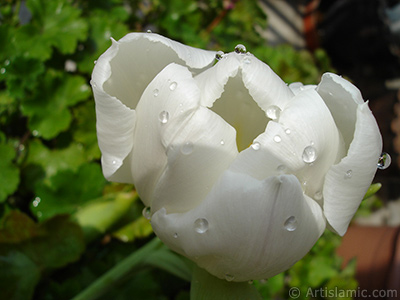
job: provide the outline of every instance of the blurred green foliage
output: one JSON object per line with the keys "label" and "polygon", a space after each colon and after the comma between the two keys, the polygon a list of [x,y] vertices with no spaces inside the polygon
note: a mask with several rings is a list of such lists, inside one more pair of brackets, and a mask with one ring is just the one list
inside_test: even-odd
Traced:
{"label": "blurred green foliage", "polygon": [[[329,68],[327,56],[320,50],[313,54],[306,51],[296,51],[288,45],[270,48],[259,32],[267,27],[267,19],[255,1],[152,0],[3,0],[0,5],[0,238],[0,299],[71,299],[112,267],[147,244],[152,233],[150,224],[141,214],[143,207],[132,186],[106,183],[101,172],[99,151],[96,138],[94,104],[89,84],[93,63],[110,45],[110,36],[117,40],[131,31],[153,31],[192,46],[229,52],[239,43],[245,44],[248,50],[267,63],[287,82],[300,81],[310,84],[318,81],[321,73]],[[253,282],[265,299],[288,296],[288,289],[293,286],[304,288],[333,284],[354,288],[354,265],[342,270],[335,250],[340,241],[339,237],[327,233],[306,257],[289,271],[268,280]],[[186,270],[186,261],[163,249],[153,255],[154,261],[138,269],[124,282],[116,282],[112,294],[113,299],[157,299],[170,299],[181,300],[189,298],[189,281],[179,270]],[[98,299],[110,299],[109,293]]]}

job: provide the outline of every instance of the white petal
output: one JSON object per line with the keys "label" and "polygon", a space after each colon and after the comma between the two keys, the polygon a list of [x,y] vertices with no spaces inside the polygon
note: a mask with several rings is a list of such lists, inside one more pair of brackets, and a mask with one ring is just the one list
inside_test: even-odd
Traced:
{"label": "white petal", "polygon": [[[311,197],[321,192],[325,174],[331,165],[337,162],[337,156],[343,146],[340,142],[340,137],[331,114],[321,98],[313,89],[303,91],[290,100],[283,109],[278,120],[269,122],[265,132],[256,138],[253,145],[240,153],[238,157],[232,165],[232,170],[248,174],[258,179],[263,179],[269,176],[287,173],[296,175],[303,186],[306,193]],[[312,147],[316,152],[316,159],[311,164],[303,159],[303,153],[306,147]]]}
{"label": "white petal", "polygon": [[[200,266],[219,278],[224,278],[228,275],[233,276],[235,281],[242,281],[269,278],[287,269],[306,254],[324,231],[325,223],[320,207],[308,197],[304,197],[298,180],[292,175],[273,177],[260,181],[246,175],[228,171],[224,173],[220,180],[207,197],[199,206],[186,213],[166,214],[165,208],[158,211],[152,216],[152,225],[157,235],[169,246],[174,250],[192,259]],[[291,219],[293,223],[287,224]],[[202,222],[198,219],[207,220]]]}
{"label": "white petal", "polygon": [[163,207],[169,212],[183,212],[191,209],[203,201],[223,171],[227,169],[238,153],[236,147],[235,130],[220,117],[208,109],[200,106],[185,124],[180,124],[180,131],[175,134],[173,139],[168,143],[168,162],[155,188],[154,195],[151,206],[154,212]]}
{"label": "white petal", "polygon": [[[201,104],[210,108],[219,115],[232,126],[237,130],[236,141],[240,151],[248,147],[254,138],[264,131],[266,125],[268,120],[260,106],[251,95],[251,92],[246,85],[250,75],[248,75],[249,71],[244,67],[248,65],[244,61],[252,59],[257,60],[252,64],[263,64],[252,56],[234,53],[228,53],[216,65],[197,76],[195,78],[202,92],[202,97]],[[244,76],[244,69],[247,70],[247,77]],[[257,74],[264,76],[269,76],[270,72],[266,74]],[[288,89],[284,83],[283,86]]]}
{"label": "white petal", "polygon": [[125,163],[130,164],[134,183],[143,201],[146,205],[150,206],[156,183],[166,167],[167,163],[167,150],[175,137],[183,128],[187,126],[199,106],[200,92],[189,70],[185,67],[175,64],[170,64],[158,74],[145,90],[137,107],[137,119],[135,131],[133,136],[134,146],[130,161]]}
{"label": "white petal", "polygon": [[[110,77],[104,83],[104,90],[111,95],[116,97],[129,107],[135,108],[145,88],[150,82],[164,67],[173,62],[194,69],[202,69],[210,65],[214,62],[215,52],[211,51],[207,51],[190,47],[171,40],[157,34],[139,33],[132,33],[127,35],[119,41],[114,43],[110,50],[112,52],[116,51],[112,48],[117,48],[117,53],[108,63],[111,69]],[[97,61],[96,67],[101,62]]]}
{"label": "white petal", "polygon": [[303,83],[299,82],[295,82],[290,84],[289,83],[289,87],[294,94],[296,95],[303,91],[307,89],[316,89],[317,86],[315,85],[304,85]]}
{"label": "white petal", "polygon": [[373,116],[366,103],[358,105],[356,112],[356,119],[354,137],[351,143],[346,157],[343,158],[340,163],[331,167],[325,178],[323,194],[324,198],[324,212],[327,219],[332,228],[340,235],[344,235],[351,220],[359,206],[366,192],[369,187],[376,172],[378,159],[380,155],[382,147],[382,141],[379,129]]}
{"label": "white petal", "polygon": [[155,76],[167,65],[173,61],[189,67],[195,73],[211,64],[214,60],[215,52],[201,50],[186,46],[156,34],[140,33],[133,33],[126,36],[117,42],[112,39],[112,46],[98,59],[93,72],[91,81],[96,103],[97,126],[99,145],[102,152],[103,171],[106,178],[115,181],[120,181],[132,183],[129,167],[124,162],[130,154],[133,144],[133,135],[136,119],[135,108],[145,88]]}
{"label": "white petal", "polygon": [[248,89],[250,94],[260,107],[265,111],[271,106],[277,106],[282,110],[294,95],[293,93],[283,80],[266,64],[255,57],[251,55],[242,55],[242,70],[243,82]]}
{"label": "white petal", "polygon": [[331,73],[325,73],[322,77],[321,81],[316,90],[322,97],[329,109],[335,121],[337,126],[343,137],[345,144],[346,152],[353,138],[355,127],[357,106],[364,103],[360,91],[352,84],[338,75]]}

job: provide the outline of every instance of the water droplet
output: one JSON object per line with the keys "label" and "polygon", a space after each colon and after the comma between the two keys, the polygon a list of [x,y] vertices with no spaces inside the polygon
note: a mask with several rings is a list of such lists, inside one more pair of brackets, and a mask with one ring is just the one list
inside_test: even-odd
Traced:
{"label": "water droplet", "polygon": [[39,133],[37,130],[33,130],[32,133],[32,135],[36,137],[37,135],[38,137]]}
{"label": "water droplet", "polygon": [[332,96],[333,96],[333,93],[332,92],[328,92],[329,95]]}
{"label": "water droplet", "polygon": [[169,113],[166,111],[162,111],[159,115],[159,120],[162,124],[166,124],[168,122],[169,118]]}
{"label": "water droplet", "polygon": [[5,60],[4,65],[7,66],[10,64],[10,60],[6,59],[8,60]]}
{"label": "water droplet", "polygon": [[94,64],[97,64],[97,60],[94,60]]}
{"label": "water droplet", "polygon": [[266,113],[267,117],[273,120],[275,120],[279,118],[281,111],[281,109],[277,106],[273,105],[269,107],[268,107],[266,111]]}
{"label": "water droplet", "polygon": [[41,200],[41,198],[40,197],[36,197],[33,202],[32,205],[35,207],[37,207],[39,204]]}
{"label": "water droplet", "polygon": [[221,140],[220,143],[222,145],[226,144],[225,143],[224,140]]}
{"label": "water droplet", "polygon": [[186,142],[183,146],[182,144],[181,150],[181,153],[185,155],[187,155],[193,152],[193,150],[194,146],[193,143],[189,141],[190,142]]}
{"label": "water droplet", "polygon": [[277,136],[274,136],[273,140],[277,143],[280,143],[282,139],[281,138],[279,135],[275,135]]}
{"label": "water droplet", "polygon": [[252,149],[256,150],[256,151],[260,149],[261,147],[260,143],[258,142],[253,142],[252,146],[251,144]]}
{"label": "water droplet", "polygon": [[302,156],[303,161],[306,163],[312,163],[316,160],[317,156],[317,153],[315,148],[311,146],[307,146],[304,150]]}
{"label": "water droplet", "polygon": [[304,90],[304,86],[300,86],[299,88],[301,92],[302,91]]}
{"label": "water droplet", "polygon": [[383,151],[378,161],[377,165],[378,169],[379,169],[383,170],[388,168],[390,166],[391,162],[391,158],[389,154]]}
{"label": "water droplet", "polygon": [[286,166],[284,165],[279,165],[277,168],[278,171],[282,173],[286,170]]}
{"label": "water droplet", "polygon": [[347,170],[349,171],[346,171],[344,178],[346,179],[350,179],[352,177],[353,173],[353,171],[351,170]]}
{"label": "water droplet", "polygon": [[169,87],[171,91],[172,91],[176,89],[178,84],[176,82],[172,82]]}
{"label": "water droplet", "polygon": [[6,73],[6,69],[5,68],[1,68],[0,71],[1,74],[5,74]]}
{"label": "water droplet", "polygon": [[112,160],[112,165],[116,165],[117,163],[117,161],[116,160]]}
{"label": "water droplet", "polygon": [[178,233],[174,233],[173,236],[174,238],[178,238]]}
{"label": "water droplet", "polygon": [[215,56],[216,60],[218,60],[218,61],[222,59],[224,56],[225,55],[223,51],[218,51]]}
{"label": "water droplet", "polygon": [[235,49],[234,49],[236,53],[241,54],[247,53],[246,52],[246,47],[244,45],[240,44],[239,44],[237,45],[236,45]]}
{"label": "water droplet", "polygon": [[291,232],[296,230],[297,226],[297,221],[295,217],[293,216],[289,217],[284,223],[284,227],[286,230]]}
{"label": "water droplet", "polygon": [[323,198],[323,194],[322,191],[317,191],[314,195],[314,199],[317,200],[321,200]]}
{"label": "water droplet", "polygon": [[145,32],[150,33],[151,33],[153,32],[149,29]]}
{"label": "water droplet", "polygon": [[159,94],[159,90],[158,89],[154,89],[153,92],[154,97],[157,97]]}
{"label": "water droplet", "polygon": [[289,135],[291,134],[291,130],[289,128],[285,130],[285,132],[288,136]]}
{"label": "water droplet", "polygon": [[144,207],[142,211],[142,215],[148,220],[152,219],[151,218],[151,208],[149,207]]}
{"label": "water droplet", "polygon": [[194,225],[195,231],[201,234],[207,232],[209,225],[207,220],[203,218],[198,218],[194,223]]}
{"label": "water droplet", "polygon": [[230,282],[231,281],[235,280],[234,279],[234,276],[230,274],[226,273],[225,275],[225,279]]}
{"label": "water droplet", "polygon": [[251,60],[247,57],[243,59],[243,62],[246,64],[250,64],[251,62]]}

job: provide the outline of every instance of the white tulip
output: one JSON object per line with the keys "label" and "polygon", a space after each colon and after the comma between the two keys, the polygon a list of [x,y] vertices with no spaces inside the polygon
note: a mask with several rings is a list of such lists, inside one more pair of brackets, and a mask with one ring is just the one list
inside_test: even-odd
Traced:
{"label": "white tulip", "polygon": [[335,74],[325,73],[317,86],[307,86],[297,83],[288,86],[264,63],[242,49],[224,55],[218,53],[219,61],[215,60],[216,52],[192,48],[153,33],[132,33],[117,41],[99,58],[93,72],[92,83],[96,104],[98,141],[102,154],[102,166],[105,177],[112,181],[133,183],[146,206],[151,207],[151,223],[155,232],[170,248],[192,260],[215,276],[229,280],[242,281],[271,277],[289,268],[307,253],[327,227],[341,235],[345,232],[374,176],[382,145],[380,132],[372,114],[357,88],[349,82]]}

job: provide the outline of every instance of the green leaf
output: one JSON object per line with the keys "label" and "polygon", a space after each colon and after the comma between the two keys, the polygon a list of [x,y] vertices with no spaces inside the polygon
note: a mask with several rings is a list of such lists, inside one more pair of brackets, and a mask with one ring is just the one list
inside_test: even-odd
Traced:
{"label": "green leaf", "polygon": [[147,219],[142,216],[141,217],[119,229],[117,231],[113,232],[113,236],[125,242],[133,242],[135,239],[148,237],[149,235],[153,233],[153,231],[150,223]]}
{"label": "green leaf", "polygon": [[[82,147],[78,144],[72,143],[68,147],[60,149],[54,149],[52,150],[43,145],[41,141],[37,139],[33,139],[28,145],[29,156],[26,163],[28,167],[34,165],[40,166],[44,170],[46,178],[53,176],[57,173],[61,171],[70,170],[76,172],[81,165],[85,162],[84,155],[84,151]],[[34,178],[28,178],[32,180],[31,181],[35,182]]]}
{"label": "green leaf", "polygon": [[379,191],[382,185],[381,183],[374,183],[376,184],[372,184],[367,191],[363,199],[364,200],[368,199],[369,198],[375,194]]}
{"label": "green leaf", "polygon": [[49,220],[41,224],[37,224],[24,214],[18,211],[11,211],[2,221],[0,228],[0,283],[1,295],[7,299],[31,299],[35,287],[44,271],[63,267],[68,264],[77,260],[83,252],[85,248],[82,232],[79,226],[75,223],[69,220],[69,216],[59,216]]}
{"label": "green leaf", "polygon": [[17,166],[13,163],[16,153],[14,148],[10,145],[2,143],[0,146],[0,171],[1,169],[0,176],[0,203],[6,200],[8,196],[15,192],[18,186],[20,180],[19,177],[19,170]]}
{"label": "green leaf", "polygon": [[79,258],[85,247],[82,230],[75,222],[71,221],[69,216],[63,215],[52,218],[40,224],[35,223],[26,215],[18,211],[11,211],[3,220],[0,229],[0,255],[4,255],[11,252],[16,251],[22,252],[38,265],[40,270],[56,268],[60,268],[71,262],[75,261]]}
{"label": "green leaf", "polygon": [[43,81],[38,88],[36,95],[32,98],[22,103],[21,109],[24,114],[29,117],[29,121],[28,125],[32,132],[46,139],[51,139],[58,135],[59,133],[68,129],[72,120],[72,116],[68,108],[85,99],[90,95],[89,87],[83,77],[57,73],[48,71],[45,76]]}
{"label": "green leaf", "polygon": [[120,7],[117,7],[110,10],[111,11],[97,10],[93,11],[88,21],[90,26],[89,39],[90,43],[82,54],[82,58],[79,59],[78,68],[82,72],[92,73],[94,61],[110,46],[110,38],[112,37],[117,40],[121,38],[129,32],[129,27],[120,22],[128,17],[128,15],[126,11]]}
{"label": "green leaf", "polygon": [[[49,57],[49,53],[43,50],[53,46],[59,49],[60,52],[64,54],[70,54],[75,50],[79,40],[84,40],[87,36],[87,24],[84,19],[80,18],[81,11],[77,8],[71,5],[71,1],[65,0],[56,0],[52,1],[38,0],[26,0],[26,5],[32,14],[32,25],[31,33],[35,33],[36,37],[35,42],[32,46],[41,47],[38,49],[33,49],[33,53],[32,57],[40,58],[41,55],[45,60]],[[28,52],[30,48],[24,47]]]}
{"label": "green leaf", "polygon": [[241,300],[246,299],[253,300],[262,299],[260,295],[253,285],[246,282],[229,282],[225,280],[220,279],[213,276],[205,270],[195,266],[191,286],[191,291],[190,295],[192,300]]}
{"label": "green leaf", "polygon": [[5,255],[0,255],[0,287],[2,299],[23,300],[28,300],[32,298],[36,284],[39,282],[40,276],[40,271],[35,263],[28,257],[24,254],[18,251],[11,251]]}
{"label": "green leaf", "polygon": [[4,73],[3,74],[5,77],[9,94],[14,97],[20,99],[24,97],[27,92],[32,91],[36,88],[39,76],[43,74],[45,69],[43,63],[40,61],[35,59],[22,57],[17,57],[13,59],[7,59],[4,64],[3,69]]}
{"label": "green leaf", "polygon": [[91,241],[99,235],[104,233],[122,217],[127,212],[130,207],[138,198],[137,194],[134,191],[129,193],[120,193],[116,195],[108,195],[81,207],[74,215],[74,217],[83,229],[86,241]]}
{"label": "green leaf", "polygon": [[32,211],[40,220],[44,220],[57,214],[67,213],[71,214],[90,200],[100,197],[104,187],[105,181],[99,165],[95,163],[83,164],[76,172],[68,170],[60,172],[51,177],[47,182],[38,182],[35,188],[35,192],[37,197],[32,204]]}
{"label": "green leaf", "polygon": [[96,119],[95,110],[95,101],[87,101],[81,105],[77,106],[73,111],[75,121],[72,129],[73,131],[73,136],[75,141],[82,145],[87,157],[87,160],[99,159],[101,157],[101,153],[98,145],[96,129],[96,122],[93,121]]}

